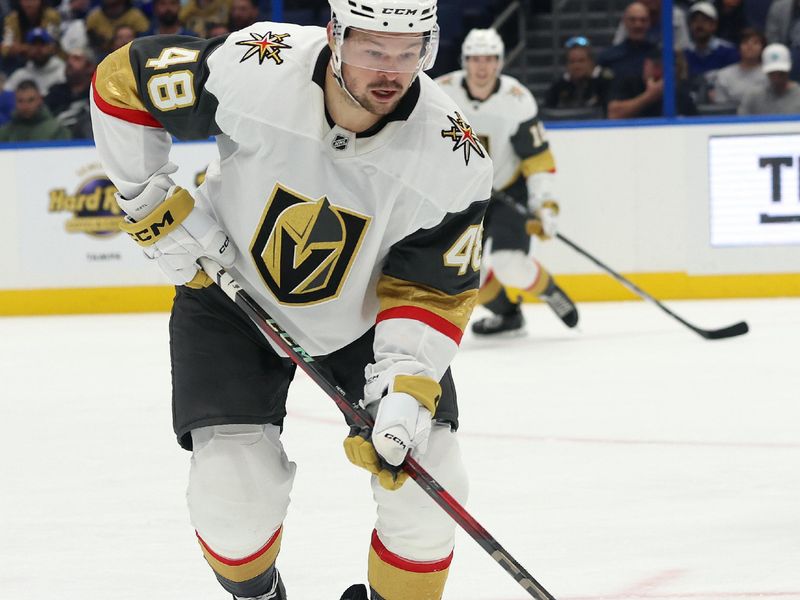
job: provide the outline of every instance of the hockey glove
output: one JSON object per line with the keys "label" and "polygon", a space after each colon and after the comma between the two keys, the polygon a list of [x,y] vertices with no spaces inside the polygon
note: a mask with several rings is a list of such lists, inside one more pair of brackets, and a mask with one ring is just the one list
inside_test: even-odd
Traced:
{"label": "hockey glove", "polygon": [[210,215],[195,205],[194,199],[188,191],[174,185],[168,176],[159,175],[154,177],[141,194],[129,200],[117,194],[117,201],[127,217],[120,227],[140,245],[148,258],[156,261],[169,280],[175,285],[184,285],[195,288],[207,287],[212,282],[195,261],[202,256],[208,256],[224,267],[231,267],[235,259],[236,252],[227,235]]}
{"label": "hockey glove", "polygon": [[529,235],[535,235],[543,240],[548,240],[555,236],[557,232],[557,225],[559,210],[558,202],[551,200],[542,203],[541,207],[535,211],[536,219],[531,219],[526,222],[526,230]]}
{"label": "hockey glove", "polygon": [[367,384],[365,388],[365,406],[376,418],[371,434],[371,440],[367,440],[365,432],[353,431],[345,442],[345,451],[350,461],[378,476],[379,482],[385,489],[398,489],[408,476],[399,469],[409,451],[414,450],[416,455],[422,455],[426,451],[434,413],[441,394],[440,384],[427,376],[394,374],[404,367],[399,365],[382,371],[379,375],[369,377],[374,364],[367,368]]}
{"label": "hockey glove", "polygon": [[408,474],[397,467],[393,467],[380,459],[369,437],[370,433],[369,429],[352,426],[348,437],[344,440],[344,450],[351,463],[367,470],[378,478],[379,484],[384,488],[391,491],[399,489],[408,478]]}

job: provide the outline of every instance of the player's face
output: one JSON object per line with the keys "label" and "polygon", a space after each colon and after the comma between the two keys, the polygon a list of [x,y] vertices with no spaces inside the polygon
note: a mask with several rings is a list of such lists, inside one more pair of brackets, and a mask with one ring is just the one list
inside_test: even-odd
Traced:
{"label": "player's face", "polygon": [[499,58],[496,56],[471,56],[466,58],[466,67],[467,77],[470,82],[480,87],[487,86],[493,84],[498,74]]}
{"label": "player's face", "polygon": [[394,110],[412,83],[418,71],[426,42],[422,36],[411,34],[377,35],[353,29],[346,39],[342,51],[342,74],[347,89],[363,108],[376,115],[386,115]]}

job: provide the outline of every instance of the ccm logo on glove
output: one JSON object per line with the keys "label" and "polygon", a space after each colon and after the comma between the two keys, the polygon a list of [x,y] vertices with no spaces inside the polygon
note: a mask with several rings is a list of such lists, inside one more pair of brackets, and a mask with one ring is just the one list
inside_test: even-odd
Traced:
{"label": "ccm logo on glove", "polygon": [[396,436],[389,433],[384,433],[383,437],[398,444],[404,451],[407,450],[407,446],[402,439]]}

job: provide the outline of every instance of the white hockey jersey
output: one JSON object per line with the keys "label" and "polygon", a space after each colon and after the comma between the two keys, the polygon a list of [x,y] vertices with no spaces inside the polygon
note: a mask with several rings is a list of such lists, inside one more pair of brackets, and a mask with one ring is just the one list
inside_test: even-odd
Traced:
{"label": "white hockey jersey", "polygon": [[492,163],[451,100],[424,74],[417,79],[396,110],[381,121],[371,135],[355,134],[332,123],[326,113],[323,93],[325,72],[330,56],[324,28],[261,22],[222,39],[204,40],[181,36],[144,37],[110,55],[98,68],[91,95],[96,144],[107,173],[125,198],[139,194],[154,174],[174,172],[177,167],[168,161],[172,134],[183,139],[216,136],[220,159],[209,166],[204,184],[197,190],[198,203],[210,209],[239,251],[232,272],[244,288],[312,355],[324,355],[341,348],[375,326],[375,360],[410,361],[423,365],[426,374],[440,379],[452,359],[475,302],[480,260],[481,221],[491,191]]}
{"label": "white hockey jersey", "polygon": [[498,190],[507,190],[522,176],[526,178],[538,172],[554,172],[555,165],[542,123],[539,119],[537,103],[529,90],[513,77],[501,74],[494,91],[488,98],[482,101],[472,97],[466,85],[464,71],[456,71],[437,78],[436,82],[448,96],[460,106],[463,116],[472,126],[492,158],[495,168],[493,187]]}

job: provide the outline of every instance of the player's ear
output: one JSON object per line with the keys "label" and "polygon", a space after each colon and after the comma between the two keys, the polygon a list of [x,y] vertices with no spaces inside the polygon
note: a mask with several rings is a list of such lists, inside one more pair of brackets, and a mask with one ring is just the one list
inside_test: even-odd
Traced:
{"label": "player's ear", "polygon": [[333,35],[333,22],[329,21],[326,28],[327,34],[327,38],[329,47],[330,47],[332,51],[334,46]]}

